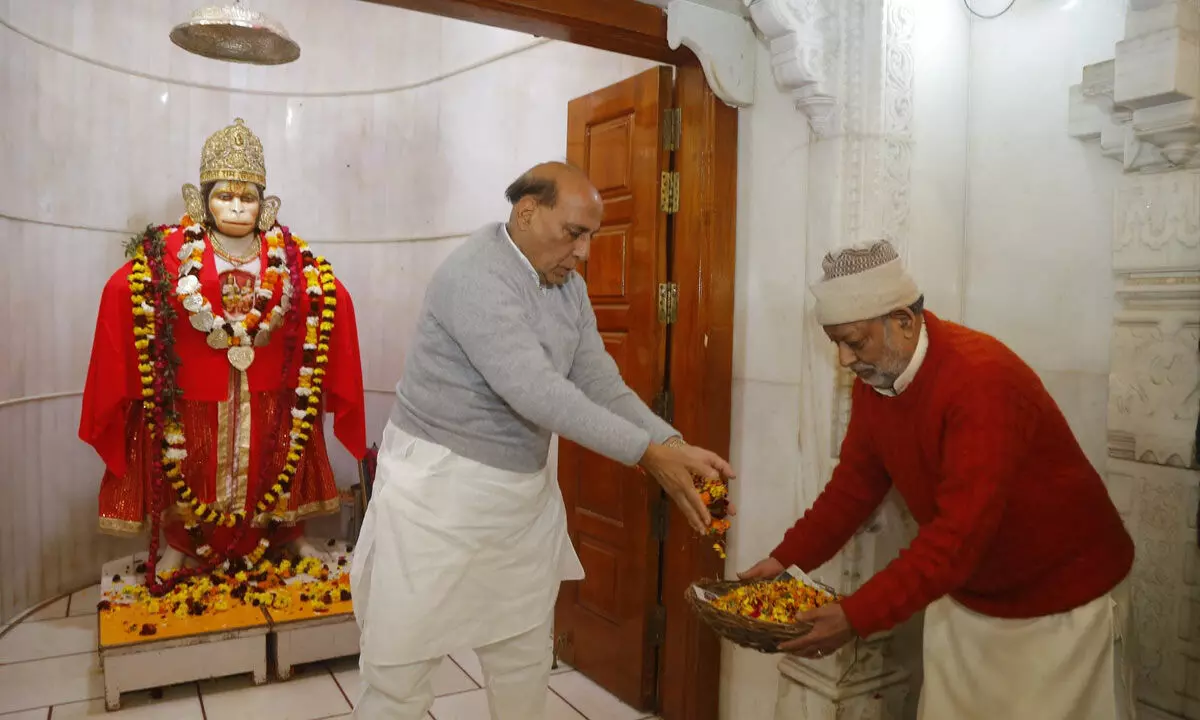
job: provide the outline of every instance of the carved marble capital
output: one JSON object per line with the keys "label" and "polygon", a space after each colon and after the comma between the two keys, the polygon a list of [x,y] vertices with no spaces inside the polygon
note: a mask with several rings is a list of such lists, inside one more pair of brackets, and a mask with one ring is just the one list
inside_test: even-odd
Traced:
{"label": "carved marble capital", "polygon": [[815,133],[819,136],[828,135],[836,123],[836,113],[839,100],[835,87],[837,80],[835,72],[838,44],[836,0],[746,0],[754,24],[768,41],[775,80],[784,91],[791,93],[797,109],[806,114]]}
{"label": "carved marble capital", "polygon": [[1200,166],[1200,4],[1192,0],[1131,0],[1127,14],[1124,38],[1114,46],[1114,59],[1084,67],[1082,83],[1070,89],[1069,134],[1083,140],[1098,140],[1103,154],[1122,162],[1125,172],[1158,172]]}

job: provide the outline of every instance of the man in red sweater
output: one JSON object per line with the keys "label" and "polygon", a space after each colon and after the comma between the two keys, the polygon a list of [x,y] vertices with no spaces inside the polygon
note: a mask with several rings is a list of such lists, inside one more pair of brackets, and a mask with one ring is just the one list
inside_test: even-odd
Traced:
{"label": "man in red sweater", "polygon": [[850,640],[888,630],[926,607],[921,720],[1104,720],[1134,717],[1127,578],[1135,548],[1101,480],[1085,456],[1061,412],[1032,369],[998,340],[923,312],[923,297],[889,243],[879,241],[827,255],[822,280],[813,286],[818,320],[837,347],[840,364],[856,373],[850,423],[831,482],[768,558],[741,574],[742,578],[773,577],[792,564],[808,572],[830,560],[874,511],[894,484],[921,527],[915,539],[893,562],[841,602],[810,612],[813,632],[779,649],[808,657],[828,655]]}

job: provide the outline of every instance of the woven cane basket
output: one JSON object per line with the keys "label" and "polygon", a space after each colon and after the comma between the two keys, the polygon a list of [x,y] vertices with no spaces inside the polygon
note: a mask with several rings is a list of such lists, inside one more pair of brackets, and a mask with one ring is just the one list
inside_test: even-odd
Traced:
{"label": "woven cane basket", "polygon": [[[743,647],[770,654],[779,653],[778,644],[804,636],[812,629],[811,623],[784,624],[751,618],[719,610],[696,592],[696,587],[720,597],[743,586],[758,584],[769,581],[722,581],[714,580],[697,582],[687,590],[685,596],[688,603],[705,624],[721,637]],[[820,589],[834,593],[823,585]]]}

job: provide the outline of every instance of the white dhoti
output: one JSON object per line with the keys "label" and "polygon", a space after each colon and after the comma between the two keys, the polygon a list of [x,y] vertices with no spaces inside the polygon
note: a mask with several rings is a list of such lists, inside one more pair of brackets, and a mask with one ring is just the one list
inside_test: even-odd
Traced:
{"label": "white dhoti", "polygon": [[417,439],[389,423],[384,433],[373,490],[350,571],[356,619],[362,632],[360,661],[364,686],[356,717],[420,720],[433,700],[428,679],[444,655],[463,650],[477,649],[488,686],[495,720],[538,720],[544,703],[552,650],[551,624],[560,581],[583,579],[583,570],[567,535],[565,510],[560,490],[546,469],[528,474],[499,470],[456,455],[444,447]]}
{"label": "white dhoti", "polygon": [[1134,679],[1136,641],[1132,636],[1132,612],[1127,581],[1103,597],[1066,613],[1025,620],[999,619],[975,613],[946,596],[927,608],[924,629],[924,679],[918,716],[922,720],[1135,720]]}

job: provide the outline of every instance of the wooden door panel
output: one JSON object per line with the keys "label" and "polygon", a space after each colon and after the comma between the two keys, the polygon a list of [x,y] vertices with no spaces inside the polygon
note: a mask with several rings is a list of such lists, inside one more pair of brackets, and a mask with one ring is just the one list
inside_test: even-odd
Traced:
{"label": "wooden door panel", "polygon": [[613,548],[596,543],[586,537],[581,543],[578,552],[582,562],[588,567],[588,572],[596,575],[596,581],[580,585],[578,601],[579,605],[613,623],[619,623],[621,618],[619,599],[619,580],[620,558]]}
{"label": "wooden door panel", "polygon": [[629,226],[619,226],[606,229],[593,237],[589,257],[590,265],[584,269],[589,295],[594,303],[618,300],[623,300],[626,293],[626,275],[625,266],[629,236]]}
{"label": "wooden door panel", "polygon": [[[662,386],[666,337],[657,320],[657,286],[666,276],[666,223],[658,208],[658,183],[668,158],[660,139],[661,114],[670,102],[672,69],[659,67],[571,102],[568,107],[568,160],[588,173],[604,201],[603,225],[592,241],[588,261],[580,266],[604,341],[628,386],[648,403]],[[567,508],[568,528],[587,575],[585,581],[564,584],[556,610],[555,633],[568,639],[561,647],[562,659],[631,705],[648,710],[655,700],[656,654],[647,634],[648,613],[657,604],[659,545],[651,532],[651,509],[659,489],[637,472],[564,440],[560,440],[558,476]]]}
{"label": "wooden door panel", "polygon": [[604,195],[617,191],[627,191],[631,184],[630,179],[631,163],[630,152],[633,142],[634,124],[632,115],[622,115],[608,121],[597,123],[589,127],[586,144],[586,156],[588,164],[589,177],[598,190]]}

